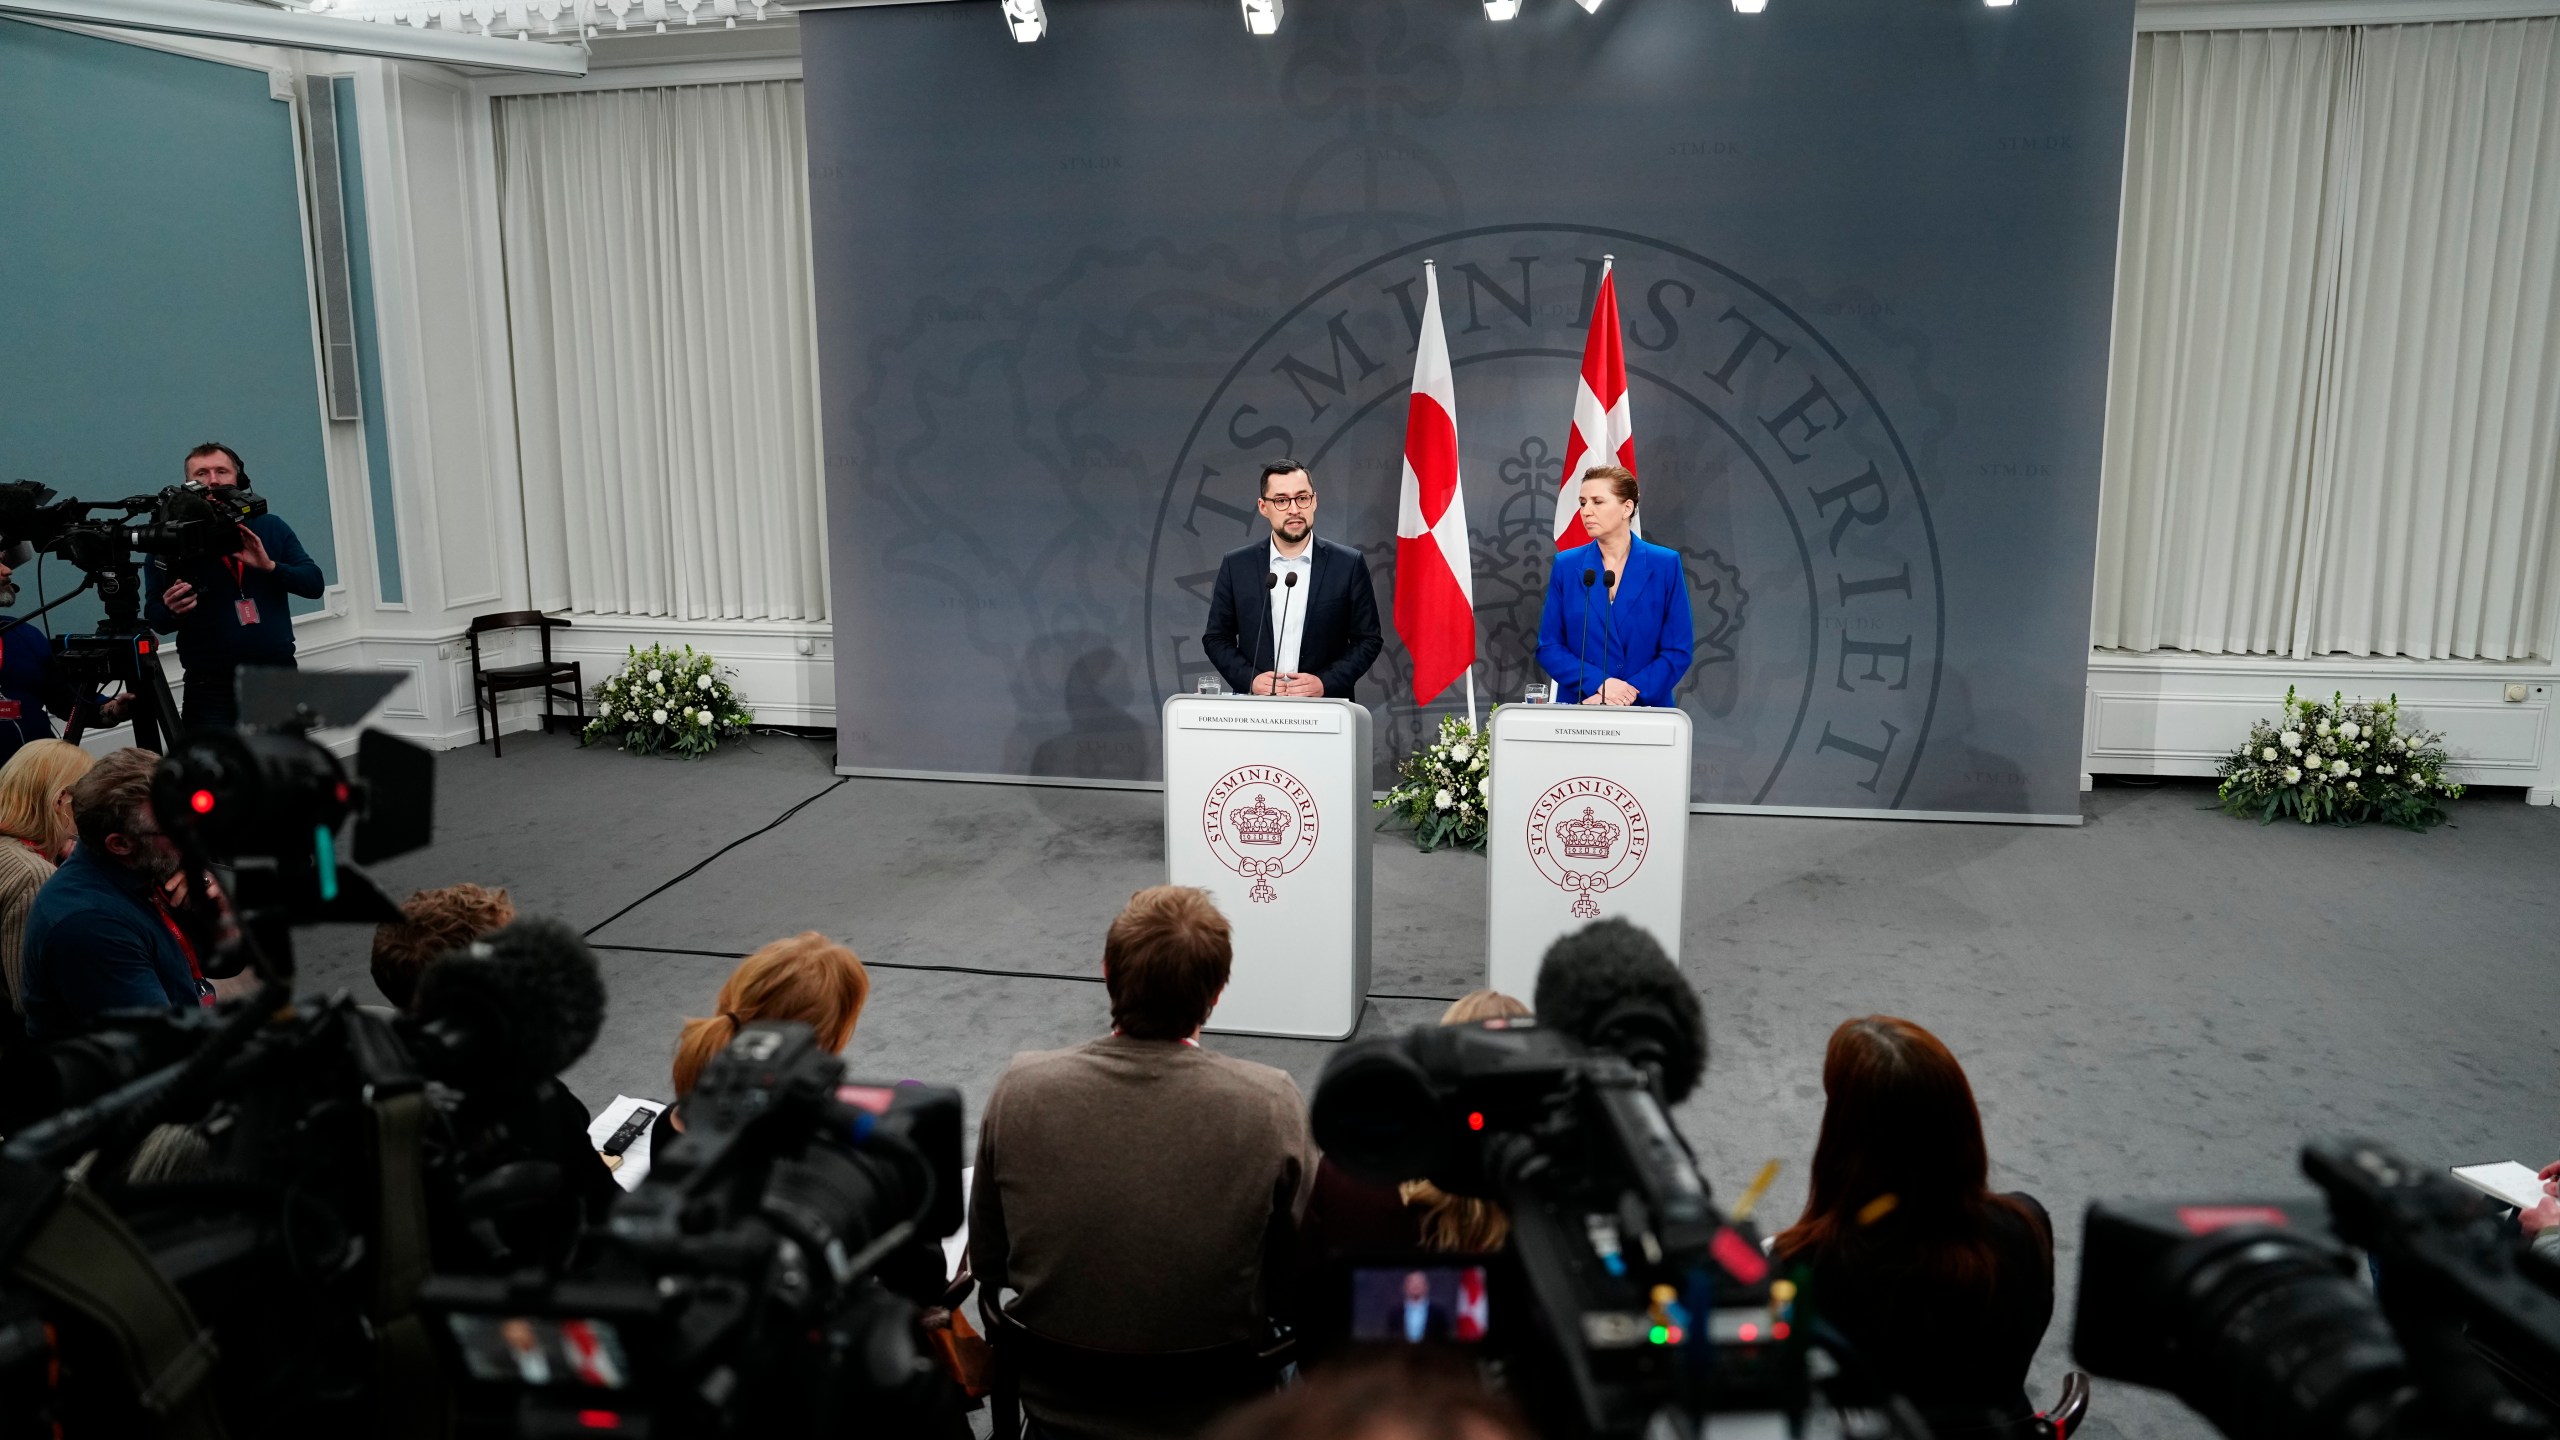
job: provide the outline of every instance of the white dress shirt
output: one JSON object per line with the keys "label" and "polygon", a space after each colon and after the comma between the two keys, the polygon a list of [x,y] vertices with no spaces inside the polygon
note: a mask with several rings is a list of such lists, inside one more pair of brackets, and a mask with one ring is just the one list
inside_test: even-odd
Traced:
{"label": "white dress shirt", "polygon": [[[1274,541],[1268,548],[1270,574],[1280,577],[1278,585],[1265,592],[1270,603],[1269,622],[1275,659],[1271,669],[1282,676],[1298,672],[1306,610],[1311,597],[1314,542],[1311,534],[1306,548],[1294,558],[1283,556]],[[1287,588],[1292,574],[1297,577],[1295,590]]]}

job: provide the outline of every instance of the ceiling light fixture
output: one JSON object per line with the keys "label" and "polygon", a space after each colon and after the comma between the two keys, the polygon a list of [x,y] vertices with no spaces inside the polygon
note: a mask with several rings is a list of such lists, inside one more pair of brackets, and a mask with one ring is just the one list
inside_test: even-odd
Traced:
{"label": "ceiling light fixture", "polygon": [[1983,0],[1986,6],[1992,8],[2007,8],[2015,4],[2017,0]]}
{"label": "ceiling light fixture", "polygon": [[1575,0],[1587,13],[1596,13],[1604,0]]}
{"label": "ceiling light fixture", "polygon": [[1769,0],[1732,0],[1733,9],[1740,14],[1759,14],[1765,12]]}
{"label": "ceiling light fixture", "polygon": [[1484,0],[1484,6],[1488,19],[1496,22],[1512,20],[1518,14],[1522,0]]}
{"label": "ceiling light fixture", "polygon": [[1241,0],[1242,14],[1247,30],[1255,36],[1269,36],[1276,33],[1283,17],[1283,0]]}
{"label": "ceiling light fixture", "polygon": [[1019,43],[1034,43],[1045,35],[1047,23],[1042,0],[1002,0],[1002,12],[1014,38]]}

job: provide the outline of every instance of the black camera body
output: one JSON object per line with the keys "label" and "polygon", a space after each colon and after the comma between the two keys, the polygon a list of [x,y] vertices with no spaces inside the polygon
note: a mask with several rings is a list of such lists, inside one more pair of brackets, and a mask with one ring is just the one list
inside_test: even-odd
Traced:
{"label": "black camera body", "polygon": [[1448,1191],[1497,1199],[1511,1218],[1511,1255],[1524,1296],[1495,1298],[1506,1317],[1499,1349],[1508,1378],[1544,1434],[1610,1437],[1643,1435],[1667,1419],[1685,1431],[1709,1413],[1766,1412],[1800,1417],[1814,1399],[1804,1335],[1794,1326],[1794,1286],[1776,1275],[1754,1235],[1722,1214],[1644,1073],[1616,1054],[1594,1051],[1530,1020],[1492,1020],[1477,1025],[1440,1026],[1344,1047],[1326,1067],[1311,1108],[1316,1141],[1335,1162],[1372,1184],[1424,1178]]}
{"label": "black camera body", "polygon": [[684,1101],[685,1130],[605,1221],[594,1260],[559,1278],[435,1276],[420,1296],[462,1389],[464,1433],[725,1434],[925,1433],[957,1400],[918,1344],[917,1311],[942,1289],[940,1238],[961,1227],[961,1095],[948,1087],[848,1083],[840,1058],[818,1046],[806,1025],[764,1022],[745,1028]]}
{"label": "black camera body", "polygon": [[[54,491],[31,480],[17,480],[0,486],[0,549],[23,542],[34,550],[57,555],[83,570],[94,572],[129,563],[131,554],[141,553],[179,560],[218,558],[242,549],[237,527],[268,511],[265,500],[244,487],[214,487],[191,482],[108,502],[56,498]],[[123,518],[112,520],[91,519],[98,512],[111,512]]]}
{"label": "black camera body", "polygon": [[[2513,1229],[2484,1197],[2371,1141],[2345,1140],[2306,1145],[2301,1163],[2327,1199],[2096,1202],[2088,1210],[2073,1347],[2076,1360],[2097,1375],[2172,1392],[2229,1436],[2415,1440],[2419,1437],[2549,1437],[2560,1387],[2560,1298],[2526,1272]],[[2376,1285],[2366,1288],[2364,1257],[2369,1257]]]}

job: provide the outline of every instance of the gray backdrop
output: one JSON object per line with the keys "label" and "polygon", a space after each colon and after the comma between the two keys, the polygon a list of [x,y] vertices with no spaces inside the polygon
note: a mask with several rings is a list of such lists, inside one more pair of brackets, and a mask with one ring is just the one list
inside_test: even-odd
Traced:
{"label": "gray backdrop", "polygon": [[[1758,17],[1706,0],[1612,0],[1596,15],[1550,0],[1496,25],[1470,0],[1292,0],[1277,38],[1249,37],[1233,5],[1199,0],[1057,2],[1048,39],[1015,45],[991,4],[922,4],[803,14],[842,768],[1148,780],[1159,775],[1158,702],[1206,671],[1198,640],[1217,557],[1262,534],[1251,508],[1258,463],[1286,452],[1312,464],[1321,533],[1366,550],[1390,613],[1398,470],[1424,259],[1438,262],[1455,377],[1487,701],[1531,679],[1554,499],[1590,296],[1603,255],[1616,256],[1647,537],[1685,553],[1700,644],[1680,699],[1695,719],[1698,802],[2076,816],[2091,571],[2133,0],[1986,8],[1975,0],[1780,0]],[[1460,697],[1417,712],[1393,635],[1360,695],[1378,711],[1380,778]]]}

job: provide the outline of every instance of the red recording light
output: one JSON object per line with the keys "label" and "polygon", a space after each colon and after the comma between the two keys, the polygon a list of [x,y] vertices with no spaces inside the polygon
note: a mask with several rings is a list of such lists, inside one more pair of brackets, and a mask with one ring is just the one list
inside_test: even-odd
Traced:
{"label": "red recording light", "polygon": [[344,804],[350,799],[350,788],[346,782],[340,781],[334,786],[334,797],[337,803]]}
{"label": "red recording light", "polygon": [[1755,1323],[1744,1323],[1738,1329],[1738,1339],[1744,1342],[1755,1342],[1759,1337],[1759,1329]]}
{"label": "red recording light", "polygon": [[192,793],[189,803],[193,811],[199,815],[208,814],[215,808],[216,798],[209,789],[198,789]]}
{"label": "red recording light", "polygon": [[1772,1323],[1771,1334],[1773,1339],[1783,1341],[1789,1338],[1791,1331],[1789,1322],[1780,1321]]}
{"label": "red recording light", "polygon": [[578,1412],[578,1420],[581,1426],[590,1429],[602,1430],[619,1429],[622,1423],[619,1413],[600,1409],[586,1409]]}
{"label": "red recording light", "polygon": [[149,654],[153,652],[154,642],[147,638],[137,640],[137,652],[143,654]]}
{"label": "red recording light", "polygon": [[1485,1123],[1485,1118],[1482,1112],[1470,1112],[1467,1118],[1467,1123],[1471,1131],[1480,1131],[1484,1129]]}

